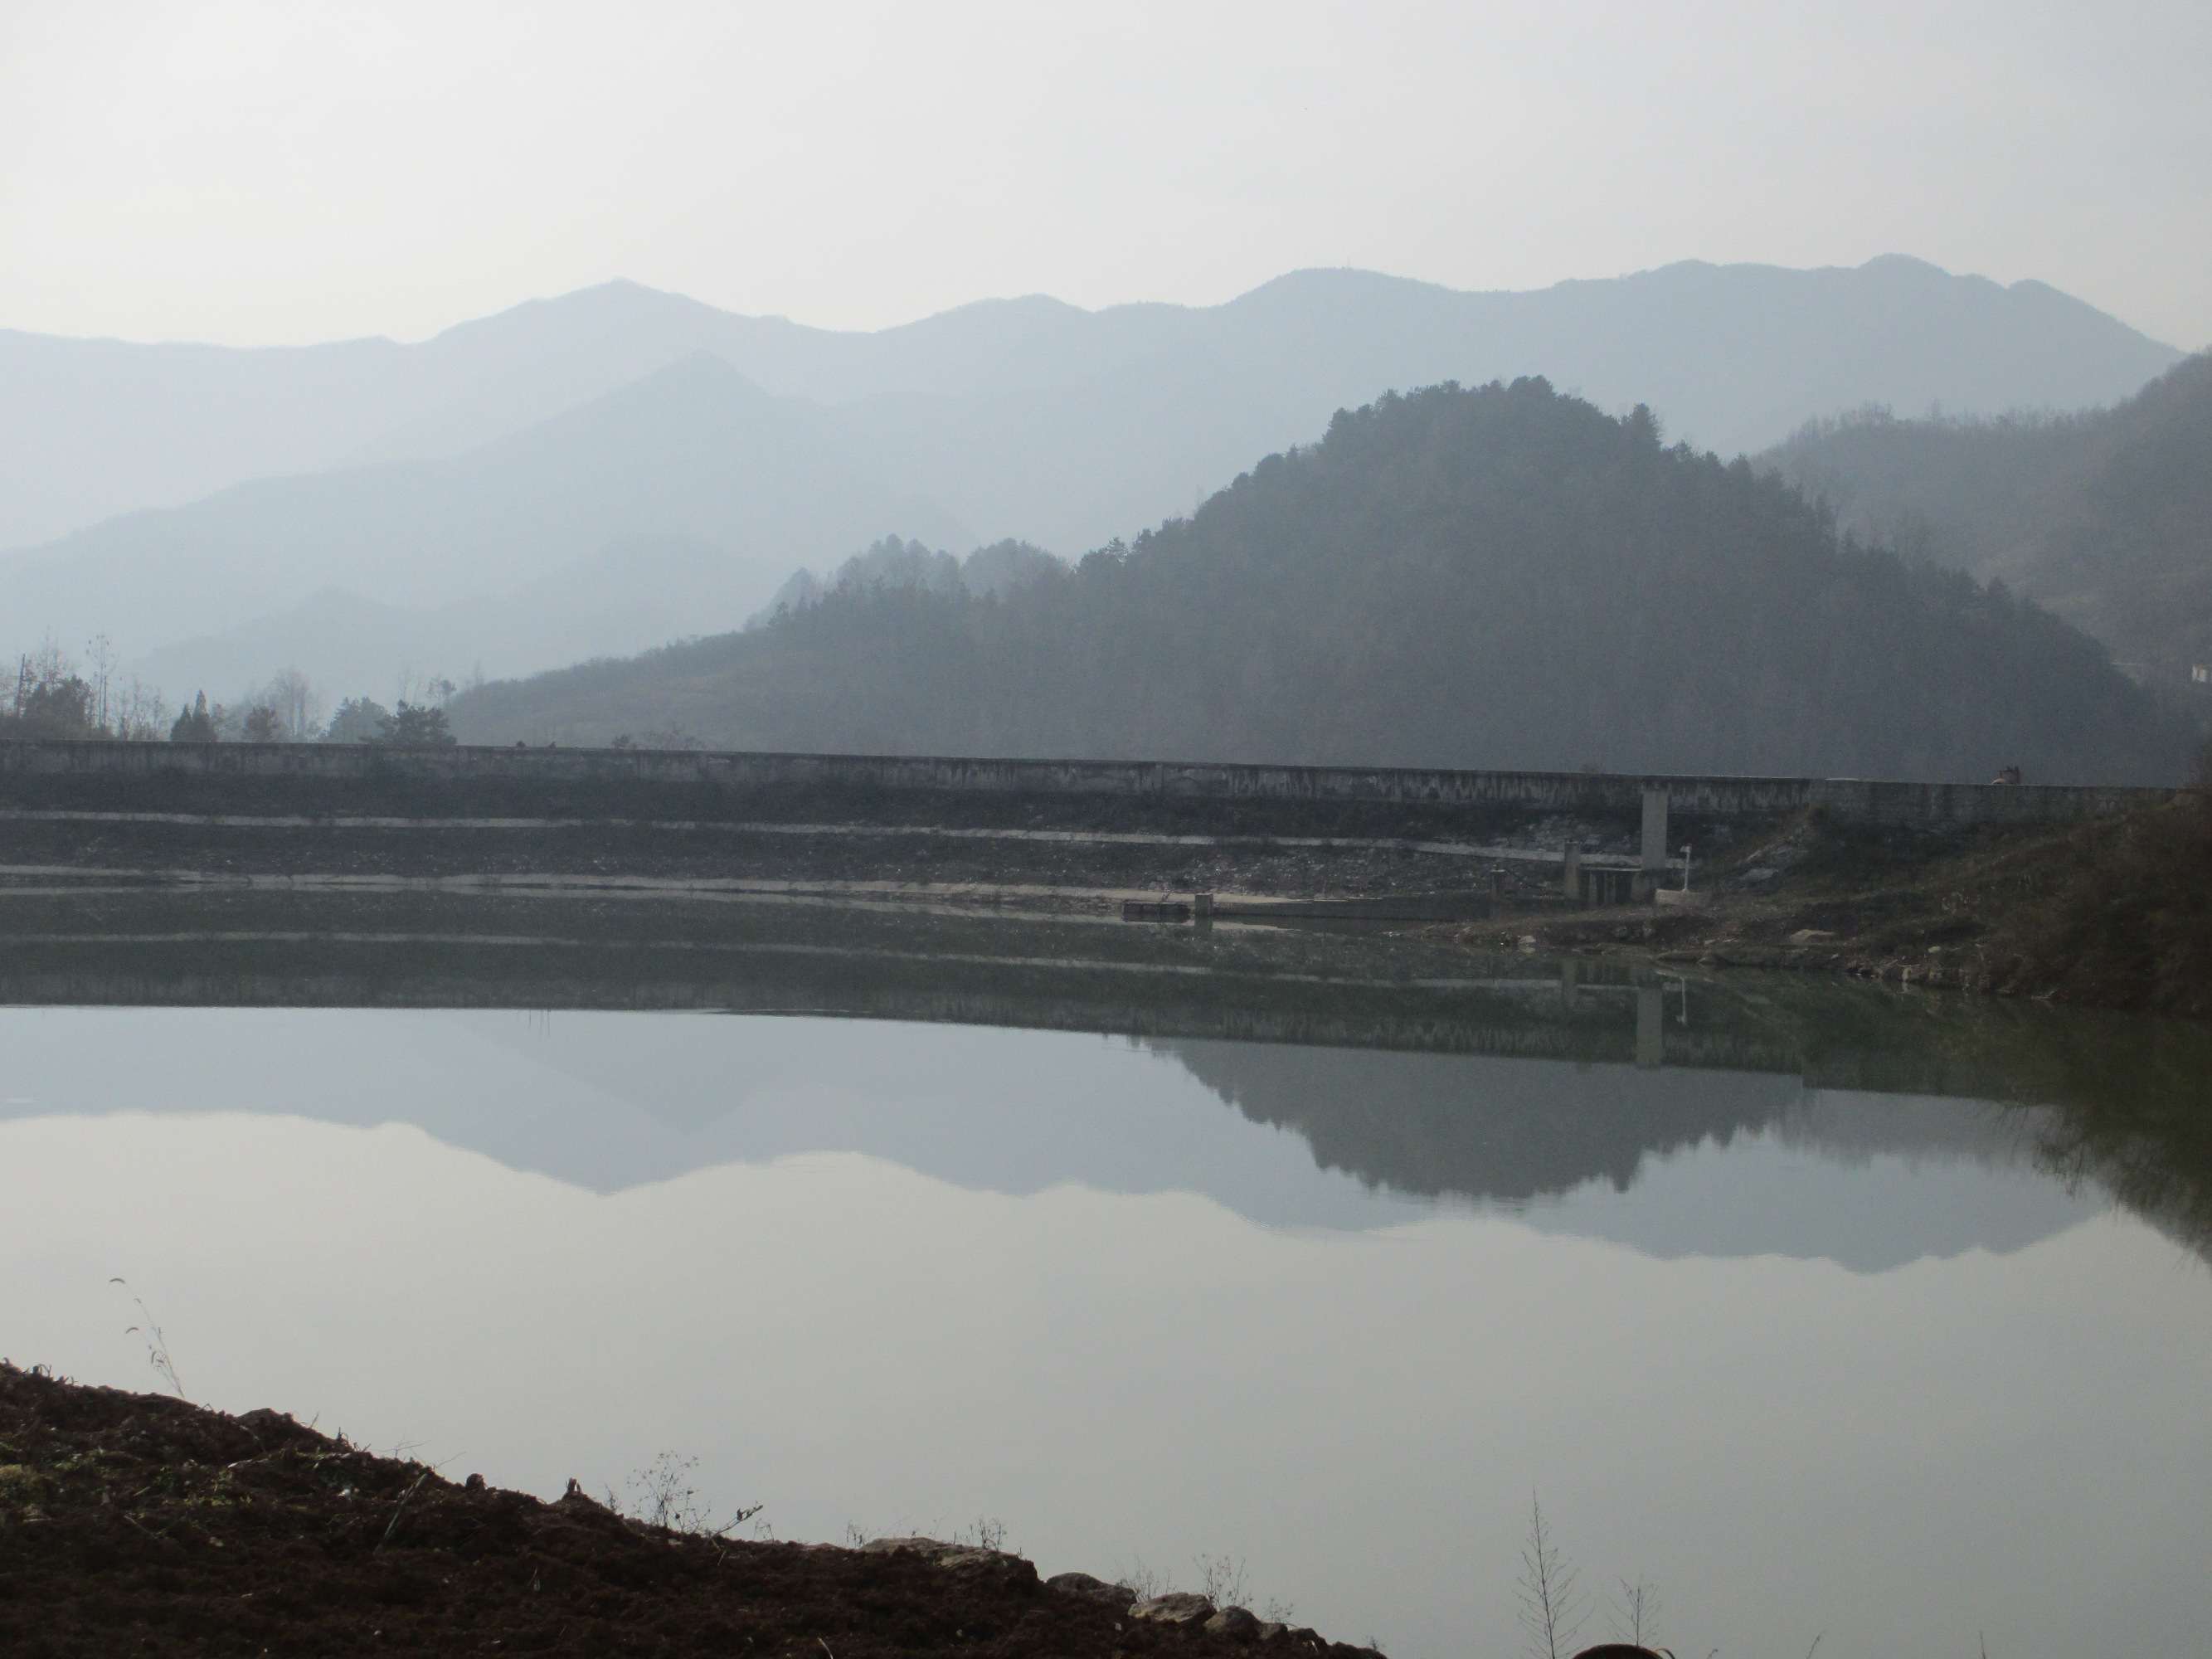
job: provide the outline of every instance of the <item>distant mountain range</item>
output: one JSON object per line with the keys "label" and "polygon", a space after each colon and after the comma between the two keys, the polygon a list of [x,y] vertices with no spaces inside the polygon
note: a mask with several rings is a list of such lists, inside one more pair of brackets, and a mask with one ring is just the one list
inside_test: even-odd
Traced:
{"label": "distant mountain range", "polygon": [[[409,346],[378,340],[260,350],[0,336],[0,647],[102,633],[178,690],[204,681],[216,695],[293,663],[335,691],[382,689],[368,647],[346,662],[307,660],[350,594],[386,679],[404,668],[513,672],[737,624],[797,565],[829,563],[890,532],[957,549],[1013,538],[1073,556],[1183,511],[1257,455],[1295,443],[1389,388],[1539,373],[1611,410],[1649,402],[1675,433],[1727,453],[1776,441],[1809,417],[1874,402],[1916,410],[2074,409],[2123,398],[2176,361],[2173,350],[2040,283],[1995,284],[1892,256],[1848,270],[1690,264],[1528,293],[1465,293],[1359,270],[1295,272],[1217,307],[1135,305],[1090,313],[1042,298],[984,302],[878,333],[841,333],[736,314],[624,283],[528,304]],[[651,545],[660,562],[634,569],[633,550]]]}
{"label": "distant mountain range", "polygon": [[2212,688],[2192,680],[2196,667],[2212,665],[2212,352],[2189,358],[2115,408],[2075,416],[1905,419],[1875,408],[1812,423],[1758,459],[1833,506],[1846,528],[2018,589],[2096,636],[2144,681],[2212,701]]}
{"label": "distant mountain range", "polygon": [[457,675],[480,661],[495,672],[647,646],[743,617],[797,561],[834,559],[896,523],[936,540],[963,540],[966,530],[939,508],[887,483],[831,419],[812,405],[764,394],[716,356],[695,352],[638,381],[515,434],[452,459],[385,463],[241,484],[186,507],[126,514],[0,563],[0,615],[70,620],[79,638],[98,628],[119,641],[176,641],[146,655],[144,672],[174,685],[228,693],[245,664],[297,665],[332,691],[389,695],[387,681],[401,667]]}

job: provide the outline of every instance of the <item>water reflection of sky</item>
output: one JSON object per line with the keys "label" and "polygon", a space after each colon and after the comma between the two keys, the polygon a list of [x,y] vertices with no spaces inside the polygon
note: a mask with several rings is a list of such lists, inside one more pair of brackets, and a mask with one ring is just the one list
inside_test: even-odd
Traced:
{"label": "water reflection of sky", "polygon": [[[1246,1556],[1256,1593],[1286,1595],[1324,1629],[1403,1654],[1510,1651],[1518,1518],[1532,1486],[1595,1580],[1640,1572],[1662,1584],[1680,1651],[1870,1653],[2063,1654],[2190,1650],[2200,1611],[2212,1275],[2150,1229],[2038,1175],[2021,1152],[2018,1117],[1967,1103],[1807,1092],[1795,1080],[1525,1061],[1164,1044],[992,1029],[688,1017],[47,1009],[0,1012],[0,1350],[98,1381],[144,1382],[114,1273],[149,1296],[193,1394],[234,1410],[266,1403],[541,1492],[617,1479],[665,1445],[693,1453],[726,1502],[763,1498],[786,1535],[945,1527],[993,1514],[1045,1569],[1182,1568],[1199,1550]],[[1652,1146],[1612,1144],[1639,1116],[1674,1128]],[[1531,1176],[1588,1168],[1585,1179],[1529,1194]]]}

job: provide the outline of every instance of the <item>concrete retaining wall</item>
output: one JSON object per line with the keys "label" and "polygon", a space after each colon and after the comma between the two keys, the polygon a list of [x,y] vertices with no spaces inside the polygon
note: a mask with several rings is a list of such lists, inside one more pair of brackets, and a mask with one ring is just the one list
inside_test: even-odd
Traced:
{"label": "concrete retaining wall", "polygon": [[2106,815],[2168,797],[2170,791],[2125,787],[1933,784],[1799,778],[1330,768],[1218,763],[480,747],[395,750],[370,745],[23,742],[0,744],[0,775],[209,776],[356,780],[407,778],[447,782],[471,781],[712,785],[734,789],[791,785],[1025,793],[1515,806],[1545,811],[1640,813],[1645,790],[1664,791],[1677,817],[1771,817],[1815,805],[1847,821],[1899,825],[2064,822]]}

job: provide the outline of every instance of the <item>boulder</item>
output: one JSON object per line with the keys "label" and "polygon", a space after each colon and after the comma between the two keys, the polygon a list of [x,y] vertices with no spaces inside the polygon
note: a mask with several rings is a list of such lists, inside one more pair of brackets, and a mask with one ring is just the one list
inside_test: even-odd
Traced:
{"label": "boulder", "polygon": [[1109,1605],[1119,1611],[1126,1611],[1134,1604],[1138,1598],[1135,1591],[1127,1585],[1106,1582],[1087,1573],[1071,1571],[1058,1574],[1045,1581],[1047,1588],[1054,1591]]}
{"label": "boulder", "polygon": [[1131,1618],[1158,1622],[1178,1627],[1189,1627],[1201,1625],[1217,1611],[1212,1602],[1203,1595],[1188,1592],[1173,1592],[1138,1602],[1130,1611]]}
{"label": "boulder", "polygon": [[867,1540],[859,1546],[860,1552],[865,1553],[888,1553],[903,1550],[929,1555],[951,1547],[943,1541],[917,1535],[902,1536],[888,1536]]}
{"label": "boulder", "polygon": [[949,1571],[991,1573],[1011,1584],[1037,1583],[1034,1565],[1025,1559],[1010,1553],[920,1536],[900,1536],[871,1540],[859,1547],[861,1553],[910,1553]]}
{"label": "boulder", "polygon": [[1247,1609],[1242,1607],[1231,1606],[1219,1610],[1206,1621],[1203,1627],[1207,1633],[1241,1642],[1257,1640],[1261,1627],[1261,1621]]}

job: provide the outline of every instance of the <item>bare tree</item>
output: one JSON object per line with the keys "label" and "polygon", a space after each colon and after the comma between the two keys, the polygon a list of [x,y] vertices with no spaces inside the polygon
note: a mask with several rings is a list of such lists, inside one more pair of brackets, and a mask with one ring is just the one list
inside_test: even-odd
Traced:
{"label": "bare tree", "polygon": [[1522,1553],[1522,1568],[1516,1583],[1520,1621],[1528,1637],[1528,1651],[1537,1659],[1562,1659],[1590,1612],[1589,1600],[1579,1586],[1579,1570],[1566,1559],[1549,1532],[1536,1495],[1532,1492],[1530,1528]]}
{"label": "bare tree", "polygon": [[1656,1589],[1639,1574],[1635,1581],[1619,1579],[1619,1593],[1613,1601],[1611,1610],[1615,1632],[1623,1641],[1638,1647],[1650,1648],[1656,1645],[1656,1621],[1661,1601]]}
{"label": "bare tree", "polygon": [[75,672],[74,665],[52,634],[48,633],[44,637],[40,647],[28,659],[39,683],[50,684],[71,677]]}
{"label": "bare tree", "polygon": [[450,678],[428,673],[420,673],[410,668],[402,670],[398,678],[397,702],[441,708],[461,689]]}
{"label": "bare tree", "polygon": [[255,700],[275,709],[289,741],[307,741],[321,725],[324,700],[303,672],[295,667],[287,667],[275,676]]}
{"label": "bare tree", "polygon": [[139,741],[157,740],[168,735],[170,719],[167,702],[158,688],[144,684],[135,674],[118,694],[116,734],[118,738]]}
{"label": "bare tree", "polygon": [[91,690],[90,714],[93,724],[104,731],[112,730],[110,691],[117,658],[110,637],[102,633],[94,636],[86,646],[87,678]]}

